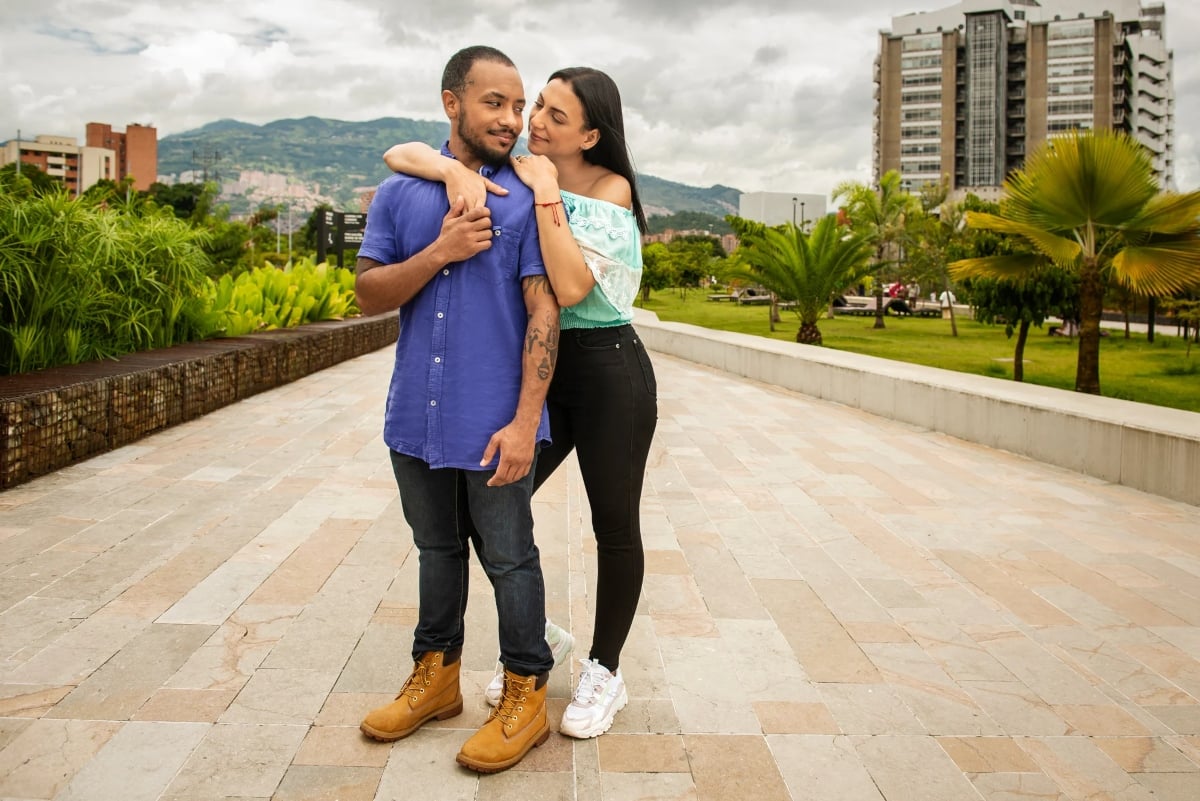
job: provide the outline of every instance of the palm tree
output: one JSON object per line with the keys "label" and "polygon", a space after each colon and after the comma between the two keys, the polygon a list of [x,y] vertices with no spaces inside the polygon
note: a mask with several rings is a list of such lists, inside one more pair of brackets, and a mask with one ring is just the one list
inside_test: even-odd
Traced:
{"label": "palm tree", "polygon": [[1099,346],[1102,305],[1106,287],[1116,283],[1138,294],[1168,296],[1200,283],[1200,192],[1180,193],[1159,192],[1150,159],[1141,145],[1126,133],[1103,130],[1092,132],[1076,132],[1050,141],[1031,153],[1024,166],[1008,177],[999,214],[967,213],[967,225],[1013,235],[1029,244],[1031,253],[965,259],[950,265],[954,275],[1021,279],[1047,260],[1079,275],[1080,334],[1075,391],[1099,394]]}
{"label": "palm tree", "polygon": [[730,275],[760,284],[783,300],[792,302],[801,322],[796,339],[799,343],[821,345],[822,338],[817,321],[834,296],[871,271],[872,244],[865,234],[852,232],[837,223],[835,215],[827,215],[816,222],[808,234],[791,223],[773,229],[759,225],[737,226],[741,242],[738,254],[748,268],[733,270]]}
{"label": "palm tree", "polygon": [[876,302],[875,328],[884,328],[883,311],[883,271],[887,265],[898,263],[898,246],[904,234],[906,214],[920,208],[917,199],[902,189],[900,173],[892,169],[882,176],[877,190],[859,182],[843,182],[834,187],[832,199],[845,198],[845,208],[852,227],[866,236],[874,248],[874,291]]}

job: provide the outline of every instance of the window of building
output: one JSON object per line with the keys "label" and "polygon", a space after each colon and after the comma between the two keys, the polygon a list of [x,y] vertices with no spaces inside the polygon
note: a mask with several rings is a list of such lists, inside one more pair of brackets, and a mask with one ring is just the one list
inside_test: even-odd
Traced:
{"label": "window of building", "polygon": [[906,74],[902,76],[902,87],[941,85],[941,74],[938,70],[937,72],[915,73]]}
{"label": "window of building", "polygon": [[1088,130],[1092,128],[1092,120],[1049,120],[1047,123],[1047,129],[1049,133],[1059,133],[1077,130]]}
{"label": "window of building", "polygon": [[1091,95],[1094,91],[1094,84],[1090,81],[1086,82],[1068,83],[1049,83],[1047,86],[1047,92],[1049,96],[1062,95]]}
{"label": "window of building", "polygon": [[901,127],[901,139],[940,139],[941,133],[941,125],[917,125],[919,126]]}
{"label": "window of building", "polygon": [[940,104],[942,98],[942,94],[940,90],[934,91],[917,91],[903,92],[901,100],[903,104]]}
{"label": "window of building", "polygon": [[940,154],[940,143],[929,142],[931,143],[911,143],[901,144],[901,156],[924,155],[935,155]]}
{"label": "window of building", "polygon": [[1057,115],[1070,115],[1091,114],[1093,111],[1093,101],[1090,97],[1086,99],[1054,100],[1049,101],[1047,107],[1047,113],[1052,116]]}
{"label": "window of building", "polygon": [[916,69],[925,69],[929,68],[940,67],[942,62],[940,52],[932,54],[917,56],[902,57],[901,62],[901,70]]}
{"label": "window of building", "polygon": [[1049,60],[1078,57],[1094,56],[1095,44],[1091,41],[1081,42],[1054,44],[1047,46],[1047,59]]}
{"label": "window of building", "polygon": [[1061,64],[1048,64],[1047,73],[1048,78],[1073,77],[1081,77],[1086,76],[1090,77],[1094,75],[1094,66],[1091,60],[1084,62],[1077,62]]}
{"label": "window of building", "polygon": [[901,112],[901,121],[912,121],[941,120],[941,108],[914,108],[912,109],[903,109]]}
{"label": "window of building", "polygon": [[924,35],[912,35],[904,37],[902,44],[902,52],[940,50],[942,45],[942,38],[940,34],[926,34]]}
{"label": "window of building", "polygon": [[1048,24],[1048,39],[1052,41],[1067,39],[1094,39],[1095,26],[1093,21],[1089,20],[1082,21],[1052,22]]}

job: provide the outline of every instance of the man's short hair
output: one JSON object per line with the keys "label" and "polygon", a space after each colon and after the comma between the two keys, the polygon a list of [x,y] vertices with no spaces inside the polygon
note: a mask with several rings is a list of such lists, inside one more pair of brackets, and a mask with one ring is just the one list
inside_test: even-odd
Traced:
{"label": "man's short hair", "polygon": [[515,68],[515,65],[510,58],[497,49],[487,46],[472,46],[463,49],[454,54],[447,63],[443,72],[441,90],[449,90],[457,96],[461,96],[467,87],[467,75],[477,61],[491,61]]}

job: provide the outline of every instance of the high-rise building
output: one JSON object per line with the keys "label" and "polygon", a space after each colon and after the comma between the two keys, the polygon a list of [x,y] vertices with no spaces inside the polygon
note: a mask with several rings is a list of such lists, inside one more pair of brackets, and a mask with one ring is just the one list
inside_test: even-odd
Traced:
{"label": "high-rise building", "polygon": [[86,146],[105,148],[116,152],[118,178],[132,176],[134,180],[133,188],[139,191],[146,191],[157,179],[157,133],[154,127],[135,124],[128,124],[124,133],[114,132],[110,124],[91,122],[86,125]]}
{"label": "high-rise building", "polygon": [[890,31],[881,31],[879,52],[875,65],[874,169],[876,182],[888,170],[899,170],[905,187],[913,190],[930,181],[948,180],[951,189],[995,198],[1006,175],[1023,163],[1026,154],[1050,138],[1071,130],[1110,128],[1129,132],[1148,149],[1161,186],[1173,187],[1174,113],[1172,54],[1165,44],[1165,8],[1163,3],[1134,0],[964,0],[948,8],[893,17]]}

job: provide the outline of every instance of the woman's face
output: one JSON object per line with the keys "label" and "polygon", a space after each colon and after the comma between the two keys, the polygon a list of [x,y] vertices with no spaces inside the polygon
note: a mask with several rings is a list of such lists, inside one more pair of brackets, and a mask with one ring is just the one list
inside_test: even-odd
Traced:
{"label": "woman's face", "polygon": [[531,108],[528,127],[528,150],[535,155],[562,156],[577,154],[595,144],[599,135],[597,129],[587,129],[583,107],[570,85],[560,79],[554,79],[544,88]]}

